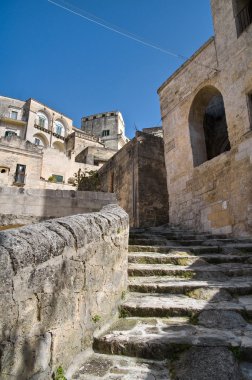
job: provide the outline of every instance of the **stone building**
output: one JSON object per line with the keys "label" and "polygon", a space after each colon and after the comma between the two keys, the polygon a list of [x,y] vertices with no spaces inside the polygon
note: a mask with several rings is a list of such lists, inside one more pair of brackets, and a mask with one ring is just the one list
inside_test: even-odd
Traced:
{"label": "stone building", "polygon": [[164,136],[165,155],[169,198],[169,214],[171,223],[183,225],[202,231],[211,231],[217,233],[228,233],[236,235],[246,235],[252,233],[252,85],[252,0],[211,0],[215,36],[209,40],[169,78],[162,84],[158,91],[160,99]]}
{"label": "stone building", "polygon": [[140,132],[136,132],[136,136],[111,158],[106,162],[98,172],[100,177],[102,190],[106,192],[115,192],[119,205],[128,213],[131,227],[143,227],[160,225],[168,222],[168,197],[166,185],[166,175],[164,157],[164,150],[163,139],[152,134]]}
{"label": "stone building", "polygon": [[[73,176],[79,169],[84,170],[96,170],[113,155],[114,155],[119,148],[108,149],[102,141],[99,136],[86,132],[74,127],[71,119],[63,114],[33,99],[29,99],[26,101],[0,96],[0,184],[9,185],[18,185],[17,177],[20,185],[28,187],[57,188],[64,183],[66,184],[72,180]],[[48,179],[59,184],[47,183]],[[22,169],[22,175],[16,176]]]}
{"label": "stone building", "polygon": [[102,113],[86,116],[81,119],[81,129],[84,131],[99,137],[106,148],[113,149],[117,151],[123,147],[129,140],[125,135],[125,127],[123,118],[121,113],[117,111],[110,112]]}

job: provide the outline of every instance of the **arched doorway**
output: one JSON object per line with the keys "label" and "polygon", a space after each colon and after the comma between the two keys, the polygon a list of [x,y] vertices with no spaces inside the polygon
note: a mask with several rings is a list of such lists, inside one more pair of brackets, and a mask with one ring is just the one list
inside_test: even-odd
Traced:
{"label": "arched doorway", "polygon": [[228,150],[230,150],[230,142],[229,142],[224,104],[222,95],[219,90],[212,86],[206,86],[198,92],[193,101],[189,115],[189,127],[194,166],[198,166],[204,162],[211,159]]}

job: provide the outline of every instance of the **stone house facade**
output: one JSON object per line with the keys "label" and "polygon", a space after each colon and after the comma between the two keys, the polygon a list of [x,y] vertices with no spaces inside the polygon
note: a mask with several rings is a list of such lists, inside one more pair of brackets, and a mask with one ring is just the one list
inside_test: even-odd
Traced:
{"label": "stone house facade", "polygon": [[137,131],[135,137],[101,167],[98,172],[101,183],[102,191],[115,193],[119,204],[129,215],[130,227],[146,227],[164,224],[168,222],[168,197],[166,185],[166,175],[164,157],[164,148],[163,139],[152,134]]}
{"label": "stone house facade", "polygon": [[164,135],[165,156],[166,164],[170,222],[175,225],[183,225],[201,231],[239,235],[247,235],[252,233],[252,118],[252,0],[211,0],[215,36],[208,41],[168,79],[162,84],[158,91],[160,101]]}
{"label": "stone house facade", "polygon": [[[31,98],[26,101],[0,96],[0,184],[5,185],[17,185],[17,174],[20,174],[18,178],[21,182],[20,185],[28,187],[57,188],[72,181],[74,173],[78,172],[79,169],[84,170],[96,170],[112,156],[116,153],[117,149],[107,149],[98,134],[91,134],[74,127],[71,119],[63,114]],[[97,149],[100,154],[82,153],[93,148]],[[37,153],[38,156],[40,169],[37,168],[37,162],[34,158]],[[51,178],[58,183],[56,184],[48,183],[47,180]],[[17,163],[14,158],[18,158]]]}
{"label": "stone house facade", "polygon": [[112,149],[117,151],[123,147],[129,140],[125,135],[125,126],[123,118],[121,113],[117,111],[113,111],[111,112],[101,113],[82,117],[81,122],[81,129],[84,131],[99,137],[106,148]]}

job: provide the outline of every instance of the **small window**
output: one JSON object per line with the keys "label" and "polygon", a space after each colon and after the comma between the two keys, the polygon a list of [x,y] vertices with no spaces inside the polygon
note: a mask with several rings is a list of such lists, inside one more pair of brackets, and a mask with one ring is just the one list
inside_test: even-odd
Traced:
{"label": "small window", "polygon": [[59,183],[63,183],[63,176],[59,175],[52,174],[53,180],[53,182]]}
{"label": "small window", "polygon": [[25,176],[26,166],[21,164],[17,164],[16,168],[15,179],[15,183],[18,184],[24,184],[25,182]]}
{"label": "small window", "polygon": [[17,120],[18,116],[18,112],[16,111],[11,111],[11,118],[15,120]]}
{"label": "small window", "polygon": [[37,146],[41,145],[41,143],[40,139],[36,138],[35,139],[35,145],[39,145]]}
{"label": "small window", "polygon": [[55,133],[61,136],[64,136],[64,128],[63,124],[59,121],[55,121]]}
{"label": "small window", "polygon": [[17,133],[13,131],[6,131],[5,133],[5,137],[17,136]]}
{"label": "small window", "polygon": [[234,0],[234,6],[233,4],[234,10],[236,24],[237,34],[238,38],[248,27],[252,22],[252,0]]}
{"label": "small window", "polygon": [[102,133],[102,137],[107,136],[111,135],[110,134],[110,131],[108,130],[103,130]]}

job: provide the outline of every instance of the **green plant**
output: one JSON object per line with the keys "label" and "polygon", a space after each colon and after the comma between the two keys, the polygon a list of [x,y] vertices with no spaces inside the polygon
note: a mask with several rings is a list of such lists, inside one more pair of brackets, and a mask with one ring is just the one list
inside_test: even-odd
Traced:
{"label": "green plant", "polygon": [[92,317],[92,321],[95,323],[97,323],[101,320],[101,316],[97,314]]}
{"label": "green plant", "polygon": [[125,300],[126,296],[126,291],[122,291],[121,296],[121,300]]}
{"label": "green plant", "polygon": [[198,323],[198,314],[192,313],[189,318],[189,322],[193,325],[197,325]]}
{"label": "green plant", "polygon": [[84,191],[100,191],[101,187],[99,175],[97,171],[89,170],[91,171],[82,171],[80,168],[77,173],[74,174],[74,185],[77,186],[77,190]]}
{"label": "green plant", "polygon": [[51,176],[48,178],[48,182],[55,183],[56,183],[56,180],[55,176]]}
{"label": "green plant", "polygon": [[67,379],[64,374],[64,370],[63,370],[62,366],[59,366],[56,371],[54,378],[56,380],[67,380]]}
{"label": "green plant", "polygon": [[120,308],[119,311],[119,318],[125,318],[129,316],[128,312],[124,309],[122,308]]}
{"label": "green plant", "polygon": [[239,360],[241,359],[241,348],[239,347],[229,347],[229,349],[233,354],[236,359]]}

